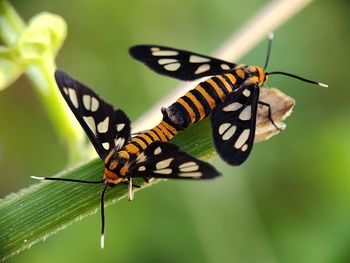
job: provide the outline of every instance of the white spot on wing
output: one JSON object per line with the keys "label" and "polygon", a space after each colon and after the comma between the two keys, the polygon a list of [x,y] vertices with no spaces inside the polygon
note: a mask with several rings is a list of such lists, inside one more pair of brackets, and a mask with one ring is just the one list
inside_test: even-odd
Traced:
{"label": "white spot on wing", "polygon": [[84,95],[83,98],[82,97],[84,107],[88,110],[94,112],[98,109],[99,105],[99,101],[95,98],[89,95]]}
{"label": "white spot on wing", "polygon": [[206,64],[199,66],[197,69],[194,73],[195,74],[200,74],[209,70],[210,69],[210,65],[209,64]]}
{"label": "white spot on wing", "polygon": [[248,145],[246,144],[244,144],[241,149],[241,151],[245,152],[248,148]]}
{"label": "white spot on wing", "polygon": [[86,109],[89,110],[91,109],[91,103],[90,105],[91,101],[91,96],[89,95],[84,95],[82,99],[83,99],[83,104]]}
{"label": "white spot on wing", "polygon": [[155,56],[174,56],[178,55],[178,52],[173,50],[161,50],[157,51],[152,51],[152,55]]}
{"label": "white spot on wing", "polygon": [[195,55],[191,55],[189,59],[189,62],[193,63],[197,63],[208,62],[210,61],[210,59],[203,57]]}
{"label": "white spot on wing", "polygon": [[68,88],[64,87],[63,86],[63,90],[66,95],[68,95]]}
{"label": "white spot on wing", "polygon": [[115,146],[117,150],[121,149],[123,146],[125,142],[125,139],[121,137],[119,137],[119,138],[115,140]]}
{"label": "white spot on wing", "polygon": [[154,151],[154,155],[158,155],[161,154],[162,150],[161,151],[161,147],[157,147]]}
{"label": "white spot on wing", "polygon": [[223,70],[229,70],[230,68],[230,66],[226,64],[222,64],[220,65]]}
{"label": "white spot on wing", "polygon": [[172,172],[172,170],[170,169],[159,169],[161,170],[157,170],[153,171],[154,173],[163,174],[171,174]]}
{"label": "white spot on wing", "polygon": [[190,172],[194,172],[198,170],[199,168],[198,164],[194,162],[188,162],[181,164],[179,167],[180,172],[185,172],[183,173]]}
{"label": "white spot on wing", "polygon": [[102,143],[103,148],[106,150],[108,150],[110,146],[111,145],[107,142],[103,142],[105,143]]}
{"label": "white spot on wing", "polygon": [[197,178],[202,176],[202,173],[200,172],[193,172],[191,173],[179,173],[178,175],[182,177],[192,177]]}
{"label": "white spot on wing", "polygon": [[100,122],[97,126],[97,128],[98,132],[102,133],[106,133],[108,131],[109,123],[109,118],[108,116],[103,120],[105,121]]}
{"label": "white spot on wing", "polygon": [[153,52],[160,51],[160,48],[158,47],[152,47],[151,50]]}
{"label": "white spot on wing", "polygon": [[221,136],[231,125],[230,123],[229,123],[224,123],[220,125],[218,131]]}
{"label": "white spot on wing", "polygon": [[74,89],[70,88],[68,89],[69,93],[69,97],[71,101],[75,108],[78,108],[79,104],[78,106],[78,101],[76,91]]}
{"label": "white spot on wing", "polygon": [[162,65],[176,62],[178,61],[175,59],[159,59],[158,62],[158,64]]}
{"label": "white spot on wing", "polygon": [[116,128],[119,133],[125,126],[125,124],[123,123],[119,124],[117,124]]}
{"label": "white spot on wing", "polygon": [[250,134],[250,129],[245,129],[238,138],[234,145],[234,146],[236,149],[240,149],[246,142]]}
{"label": "white spot on wing", "polygon": [[239,119],[243,120],[244,121],[249,120],[251,117],[251,105],[248,105],[247,107],[243,109],[243,110],[239,115]]}
{"label": "white spot on wing", "polygon": [[157,163],[156,165],[156,169],[163,169],[169,167],[170,163],[172,162],[174,158],[170,158],[166,159]]}
{"label": "white spot on wing", "polygon": [[250,90],[246,89],[243,91],[243,95],[247,97],[249,97],[251,93]]}
{"label": "white spot on wing", "polygon": [[140,153],[136,159],[136,162],[139,163],[140,162],[144,162],[146,159],[146,155],[144,153],[143,151],[141,154]]}
{"label": "white spot on wing", "polygon": [[242,104],[237,102],[233,102],[235,103],[232,103],[223,108],[223,111],[227,112],[231,111],[235,111],[241,108],[242,106]]}
{"label": "white spot on wing", "polygon": [[96,127],[94,119],[91,116],[87,117],[84,116],[83,118],[85,122],[88,126],[92,132],[92,133],[96,135]]}
{"label": "white spot on wing", "polygon": [[93,112],[97,111],[97,110],[99,106],[99,101],[94,97],[92,97],[91,106],[91,111]]}
{"label": "white spot on wing", "polygon": [[144,166],[140,166],[138,169],[138,171],[145,171],[146,169],[146,167]]}
{"label": "white spot on wing", "polygon": [[227,140],[231,138],[234,134],[236,130],[236,126],[232,125],[234,126],[232,126],[223,134],[222,139],[223,140]]}
{"label": "white spot on wing", "polygon": [[224,123],[220,125],[218,131],[221,136],[222,134],[222,140],[227,140],[231,138],[234,134],[236,130],[237,127],[229,123]]}
{"label": "white spot on wing", "polygon": [[174,63],[170,64],[164,65],[164,69],[168,70],[169,71],[175,71],[180,68],[181,64],[179,63]]}

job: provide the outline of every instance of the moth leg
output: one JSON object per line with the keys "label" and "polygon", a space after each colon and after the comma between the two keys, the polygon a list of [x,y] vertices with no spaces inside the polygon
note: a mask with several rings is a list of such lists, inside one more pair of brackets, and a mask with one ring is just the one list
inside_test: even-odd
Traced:
{"label": "moth leg", "polygon": [[272,117],[272,113],[270,104],[260,101],[258,101],[258,105],[259,103],[260,105],[268,107],[268,116],[270,121],[277,130],[281,131],[283,130],[279,128],[275,123]]}
{"label": "moth leg", "polygon": [[156,178],[153,177],[143,177],[144,181],[147,183],[153,182],[152,181]]}

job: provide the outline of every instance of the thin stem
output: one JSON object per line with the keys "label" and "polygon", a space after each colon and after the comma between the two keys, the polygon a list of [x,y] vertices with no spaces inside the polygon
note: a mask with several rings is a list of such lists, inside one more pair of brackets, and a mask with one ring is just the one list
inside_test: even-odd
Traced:
{"label": "thin stem", "polygon": [[[53,126],[60,137],[66,142],[65,144],[69,147],[70,161],[74,163],[81,160],[86,154],[82,157],[82,153],[89,152],[85,146],[85,136],[81,129],[76,127],[79,126],[76,120],[59,93],[53,75],[56,68],[54,54],[46,54],[44,57],[27,67],[26,73],[33,85],[42,103],[45,107]],[[18,39],[24,31],[26,27],[25,23],[10,4],[4,0],[0,0],[0,35],[5,44],[10,47],[15,44]]]}

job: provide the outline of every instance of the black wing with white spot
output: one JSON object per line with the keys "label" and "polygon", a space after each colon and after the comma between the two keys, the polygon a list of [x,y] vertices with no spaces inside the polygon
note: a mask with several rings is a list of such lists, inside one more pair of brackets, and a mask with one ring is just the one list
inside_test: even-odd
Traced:
{"label": "black wing with white spot", "polygon": [[83,84],[75,80],[63,71],[57,70],[55,73],[55,77],[58,87],[71,110],[85,131],[100,157],[103,159],[113,147],[122,148],[129,139],[130,137],[130,121],[126,115],[122,110],[115,110],[112,105],[108,104],[103,100],[92,90]]}
{"label": "black wing with white spot", "polygon": [[227,162],[231,165],[240,165],[246,160],[250,153],[253,145],[255,135],[256,121],[257,107],[259,96],[259,85],[248,85],[250,86],[240,88],[236,91],[232,93],[220,104],[214,109],[211,117],[212,129],[214,144],[219,155]]}
{"label": "black wing with white spot", "polygon": [[131,168],[128,177],[159,178],[186,179],[209,179],[221,175],[214,167],[207,163],[199,160],[194,157],[187,154],[179,149],[179,147],[173,144],[165,142],[156,141],[149,145],[144,152],[139,155],[135,163]]}
{"label": "black wing with white spot", "polygon": [[145,64],[157,73],[161,74],[182,80],[193,80],[212,75],[223,74],[232,71],[236,64],[231,63],[207,56],[187,51],[162,46],[150,45],[140,45],[129,48],[129,51],[132,57],[140,61]]}

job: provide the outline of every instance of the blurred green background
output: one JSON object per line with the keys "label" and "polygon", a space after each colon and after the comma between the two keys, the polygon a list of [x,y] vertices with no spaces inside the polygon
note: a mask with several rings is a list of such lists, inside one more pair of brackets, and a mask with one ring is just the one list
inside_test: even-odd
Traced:
{"label": "blurred green background", "polygon": [[[269,69],[287,71],[330,84],[330,89],[317,88],[282,76],[271,76],[269,83],[295,98],[297,103],[293,114],[287,121],[288,127],[283,133],[266,142],[257,144],[248,161],[241,167],[231,168],[217,158],[212,162],[225,176],[210,182],[196,182],[168,181],[139,192],[132,204],[125,200],[106,209],[107,226],[106,247],[102,252],[99,247],[100,218],[97,214],[79,222],[12,258],[8,262],[234,262],[280,262],[337,263],[350,261],[350,81],[348,77],[350,37],[349,18],[350,2],[346,0],[319,0],[308,6],[276,31]],[[133,121],[172,90],[179,82],[153,73],[142,65],[130,59],[127,50],[131,45],[143,43],[162,44],[209,54],[265,5],[268,1],[197,0],[101,1],[17,1],[11,2],[25,20],[42,11],[48,11],[62,16],[68,22],[68,37],[57,59],[58,66],[94,88],[101,96],[126,111]],[[67,153],[54,131],[28,80],[23,77],[10,88],[0,93],[0,190],[1,197],[34,183],[29,175],[52,175],[65,168]],[[266,42],[263,42],[239,61],[248,64],[264,64]]]}

